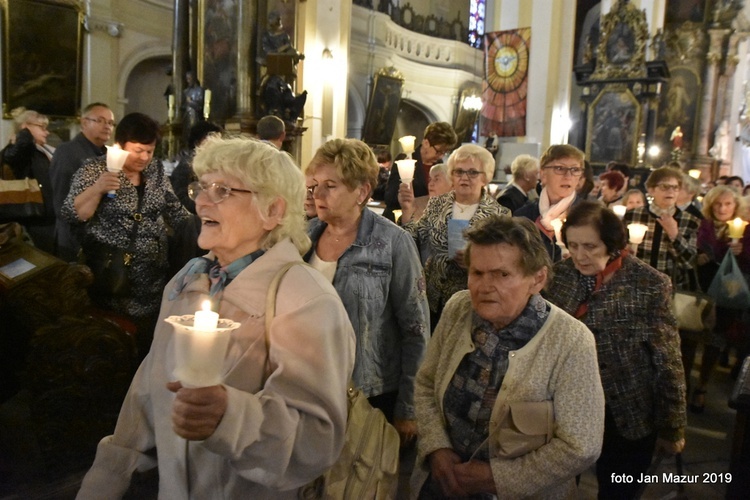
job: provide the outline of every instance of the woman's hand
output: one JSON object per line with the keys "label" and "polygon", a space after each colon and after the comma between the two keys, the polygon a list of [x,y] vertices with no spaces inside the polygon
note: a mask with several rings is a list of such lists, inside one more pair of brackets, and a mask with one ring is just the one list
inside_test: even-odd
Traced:
{"label": "woman's hand", "polygon": [[402,210],[402,215],[401,220],[403,225],[410,222],[413,216],[415,210],[414,207],[414,195],[411,183],[401,183],[399,186],[398,195],[397,195],[399,204]]}
{"label": "woman's hand", "polygon": [[456,264],[462,269],[467,269],[465,261],[465,250],[457,250],[455,255],[453,259]]}
{"label": "woman's hand", "polygon": [[118,190],[121,184],[119,178],[119,172],[113,172],[105,171],[97,180],[93,185],[98,193],[102,195],[107,193],[112,190]]}
{"label": "woman's hand", "polygon": [[414,441],[417,436],[417,427],[416,420],[394,419],[394,426],[399,434],[401,445],[402,447],[407,445]]}
{"label": "woman's hand", "polygon": [[435,451],[428,456],[430,464],[432,477],[438,484],[446,497],[462,497],[467,496],[467,492],[464,491],[457,481],[454,468],[461,463],[461,459],[452,449],[446,448],[442,448]]}
{"label": "woman's hand", "polygon": [[672,215],[664,214],[656,220],[662,227],[671,241],[673,241],[677,239],[679,232],[679,228],[677,222]]}
{"label": "woman's hand", "polygon": [[702,266],[706,264],[711,260],[708,254],[704,253],[700,253],[699,252],[696,258],[696,263],[698,266]]}
{"label": "woman's hand", "polygon": [[496,485],[495,485],[490,464],[486,462],[476,460],[472,460],[468,462],[455,465],[454,472],[457,482],[466,493],[468,495],[483,493],[497,494]]}
{"label": "woman's hand", "polygon": [[729,248],[733,255],[737,256],[741,254],[742,252],[742,243],[739,241],[732,240],[729,245]]}
{"label": "woman's hand", "polygon": [[682,452],[685,446],[685,439],[683,438],[675,442],[660,438],[657,439],[656,448],[657,452],[660,452],[667,456],[671,456]]}
{"label": "woman's hand", "polygon": [[227,408],[227,396],[226,389],[221,385],[199,388],[184,388],[179,381],[166,383],[167,390],[177,394],[172,406],[172,421],[174,433],[187,440],[205,440],[213,434],[220,422]]}

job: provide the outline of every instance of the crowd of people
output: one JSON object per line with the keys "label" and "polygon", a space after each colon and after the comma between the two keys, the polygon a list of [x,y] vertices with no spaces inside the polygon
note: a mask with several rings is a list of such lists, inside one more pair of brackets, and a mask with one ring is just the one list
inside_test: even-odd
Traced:
{"label": "crowd of people", "polygon": [[[676,454],[684,448],[687,410],[703,412],[708,380],[724,349],[736,348],[738,364],[750,350],[744,334],[729,340],[726,331],[745,328],[743,311],[719,309],[720,322],[701,338],[680,333],[671,306],[672,290],[708,288],[726,254],[735,256],[743,272],[750,272],[750,229],[739,239],[729,238],[727,222],[746,215],[740,177],[710,189],[697,205],[701,187],[672,165],[654,169],[645,181],[646,192],[633,188],[628,165],[616,164],[596,179],[582,151],[568,144],[551,145],[539,158],[521,154],[511,165],[512,180],[500,194],[489,191],[497,163],[492,153],[477,144],[461,144],[449,123],[429,124],[417,149],[414,181],[402,182],[388,155],[356,139],[330,139],[300,168],[281,147],[285,138],[283,122],[271,119],[259,124],[259,138],[230,137],[209,122],[199,122],[189,134],[190,144],[170,180],[155,153],[160,137],[158,123],[142,113],[129,113],[116,124],[110,107],[96,102],[83,109],[80,134],[55,150],[45,147],[48,119],[32,111],[17,115],[17,133],[1,155],[16,176],[37,177],[48,205],[44,218],[26,225],[34,244],[66,260],[91,259],[114,249],[127,250],[131,290],[123,295],[94,297],[100,306],[127,316],[137,324],[142,361],[126,397],[114,433],[100,442],[93,465],[84,479],[78,498],[123,496],[135,471],[158,467],[160,497],[289,498],[337,461],[345,439],[348,387],[352,383],[397,430],[403,450],[417,455],[408,489],[412,498],[568,497],[575,494],[578,475],[595,464],[600,498],[636,498],[638,486],[611,482],[617,474],[645,474],[655,453]],[[221,365],[221,383],[198,388],[178,378],[174,328],[163,319],[195,313],[205,298],[220,317],[237,323]],[[121,171],[108,170],[105,145],[111,140],[128,155]],[[276,315],[268,318],[268,290],[278,271],[289,267],[274,298]],[[627,224],[645,224],[644,241],[631,245]],[[382,194],[386,208],[382,217],[367,207],[375,191]],[[703,356],[697,384],[690,377],[699,344]],[[174,246],[183,249],[174,266]]]}

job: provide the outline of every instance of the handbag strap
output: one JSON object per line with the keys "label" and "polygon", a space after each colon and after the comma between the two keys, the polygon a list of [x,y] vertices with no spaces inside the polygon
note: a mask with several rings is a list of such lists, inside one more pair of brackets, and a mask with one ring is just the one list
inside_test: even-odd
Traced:
{"label": "handbag strap", "polygon": [[145,193],[137,193],[138,201],[136,209],[133,215],[134,224],[130,234],[130,240],[124,258],[126,266],[129,266],[132,260],[133,255],[135,251],[136,238],[140,224],[143,218],[141,211],[143,203],[143,198],[145,197]]}
{"label": "handbag strap", "polygon": [[261,387],[264,387],[266,381],[270,375],[271,371],[270,360],[270,343],[271,345],[270,334],[271,324],[275,316],[277,292],[281,281],[287,272],[293,267],[297,265],[311,267],[303,262],[292,261],[286,264],[279,269],[273,278],[269,286],[266,297],[266,305],[265,322],[264,337],[266,357]]}

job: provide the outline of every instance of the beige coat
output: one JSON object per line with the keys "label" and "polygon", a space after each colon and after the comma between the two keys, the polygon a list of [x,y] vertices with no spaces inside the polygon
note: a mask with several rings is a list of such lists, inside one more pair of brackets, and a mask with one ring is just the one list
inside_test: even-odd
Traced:
{"label": "beige coat", "polygon": [[132,470],[153,468],[157,462],[145,452],[155,447],[158,453],[159,498],[242,498],[263,499],[296,498],[296,488],[315,478],[336,460],[343,444],[347,414],[346,389],[354,364],[354,334],[346,312],[335,290],[318,272],[308,267],[295,266],[285,276],[278,290],[276,316],[272,323],[270,356],[273,372],[262,389],[261,380],[266,353],[263,339],[266,291],[276,271],[289,261],[301,261],[298,251],[287,239],[276,245],[244,270],[226,287],[219,309],[220,317],[240,322],[242,326],[233,332],[223,368],[229,406],[215,432],[207,440],[187,442],[173,433],[170,414],[174,396],[164,385],[174,379],[174,332],[172,326],[160,320],[170,315],[192,314],[206,297],[209,282],[204,274],[188,284],[175,301],[167,300],[175,279],[166,288],[152,348],[136,374],[125,400],[114,434],[103,439],[98,448],[94,464],[86,476],[78,496],[82,499],[121,497],[128,486]]}
{"label": "beige coat", "polygon": [[[575,476],[595,462],[601,452],[604,418],[604,398],[599,375],[594,337],[585,326],[553,304],[549,317],[542,328],[523,348],[509,353],[509,366],[491,414],[490,434],[496,431],[499,415],[507,403],[519,401],[553,401],[556,428],[552,440],[536,450],[515,459],[492,458],[490,463],[499,498],[565,498],[575,494]],[[416,378],[415,401],[419,433],[418,457],[411,480],[411,497],[416,498],[430,471],[426,456],[439,449],[452,447],[443,411],[443,396],[461,360],[475,349],[471,338],[472,306],[468,290],[455,294],[447,304]],[[490,455],[496,457],[496,451],[490,438]]]}

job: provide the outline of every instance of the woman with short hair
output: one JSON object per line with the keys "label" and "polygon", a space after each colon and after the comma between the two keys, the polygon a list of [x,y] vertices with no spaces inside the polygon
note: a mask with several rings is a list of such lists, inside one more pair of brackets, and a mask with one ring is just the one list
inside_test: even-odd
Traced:
{"label": "woman with short hair", "polygon": [[552,302],[581,321],[593,332],[596,343],[598,362],[606,403],[603,449],[597,463],[599,498],[634,498],[640,484],[613,483],[613,475],[628,474],[638,478],[648,469],[655,447],[674,454],[684,447],[685,411],[685,384],[680,352],[680,339],[671,307],[671,286],[668,278],[628,253],[625,229],[616,215],[598,202],[582,202],[571,209],[562,228],[562,237],[571,257],[557,263],[554,268],[555,274],[545,295]]}
{"label": "woman with short hair", "polygon": [[418,456],[411,479],[411,498],[429,499],[452,498],[569,498],[576,495],[576,476],[592,464],[600,452],[604,417],[604,401],[597,363],[594,337],[584,325],[539,295],[550,274],[551,261],[533,223],[524,218],[510,218],[495,214],[483,219],[467,231],[468,290],[458,292],[448,301],[417,377],[415,397],[419,429]]}
{"label": "woman with short hair", "polygon": [[415,220],[413,213],[414,196],[410,184],[402,184],[399,193],[399,202],[403,210],[402,219],[403,228],[412,235],[419,248],[429,248],[430,256],[425,263],[425,271],[432,326],[436,325],[445,304],[455,292],[466,289],[467,272],[464,262],[463,244],[454,247],[448,243],[455,236],[462,243],[461,233],[464,227],[469,227],[493,214],[510,215],[510,210],[499,205],[486,188],[493,177],[495,166],[494,157],[483,147],[473,144],[466,144],[455,150],[448,159],[448,171],[453,183],[453,189],[447,193],[430,199],[421,218]]}
{"label": "woman with short hair", "polygon": [[312,192],[318,216],[310,221],[308,232],[312,240],[312,248],[305,256],[306,261],[324,274],[340,295],[355,331],[357,351],[353,382],[368,398],[373,406],[380,409],[396,428],[404,445],[415,438],[413,391],[414,377],[422,358],[429,334],[428,309],[424,289],[424,279],[416,247],[408,234],[390,221],[365,208],[377,180],[378,167],[374,153],[364,142],[352,139],[335,139],[325,143],[317,150],[305,172],[312,175]]}
{"label": "woman with short hair", "polygon": [[[162,300],[160,318],[193,314],[207,297],[220,317],[240,324],[232,333],[220,370],[222,383],[206,387],[189,387],[173,373],[179,361],[175,353],[175,333],[172,326],[162,320],[157,327],[151,351],[141,365],[126,396],[114,434],[101,440],[94,464],[85,477],[77,498],[121,498],[127,489],[133,472],[159,467],[159,498],[252,498],[297,499],[297,489],[315,479],[337,460],[345,439],[347,412],[347,389],[354,361],[354,339],[351,324],[335,289],[316,271],[304,265],[301,256],[310,246],[303,209],[304,182],[300,171],[287,154],[257,140],[209,138],[197,151],[193,164],[199,180],[188,188],[202,222],[199,244],[210,253],[189,262],[168,284]],[[275,299],[276,312],[266,332],[267,293],[273,278],[286,264],[294,264],[281,279]]]}

